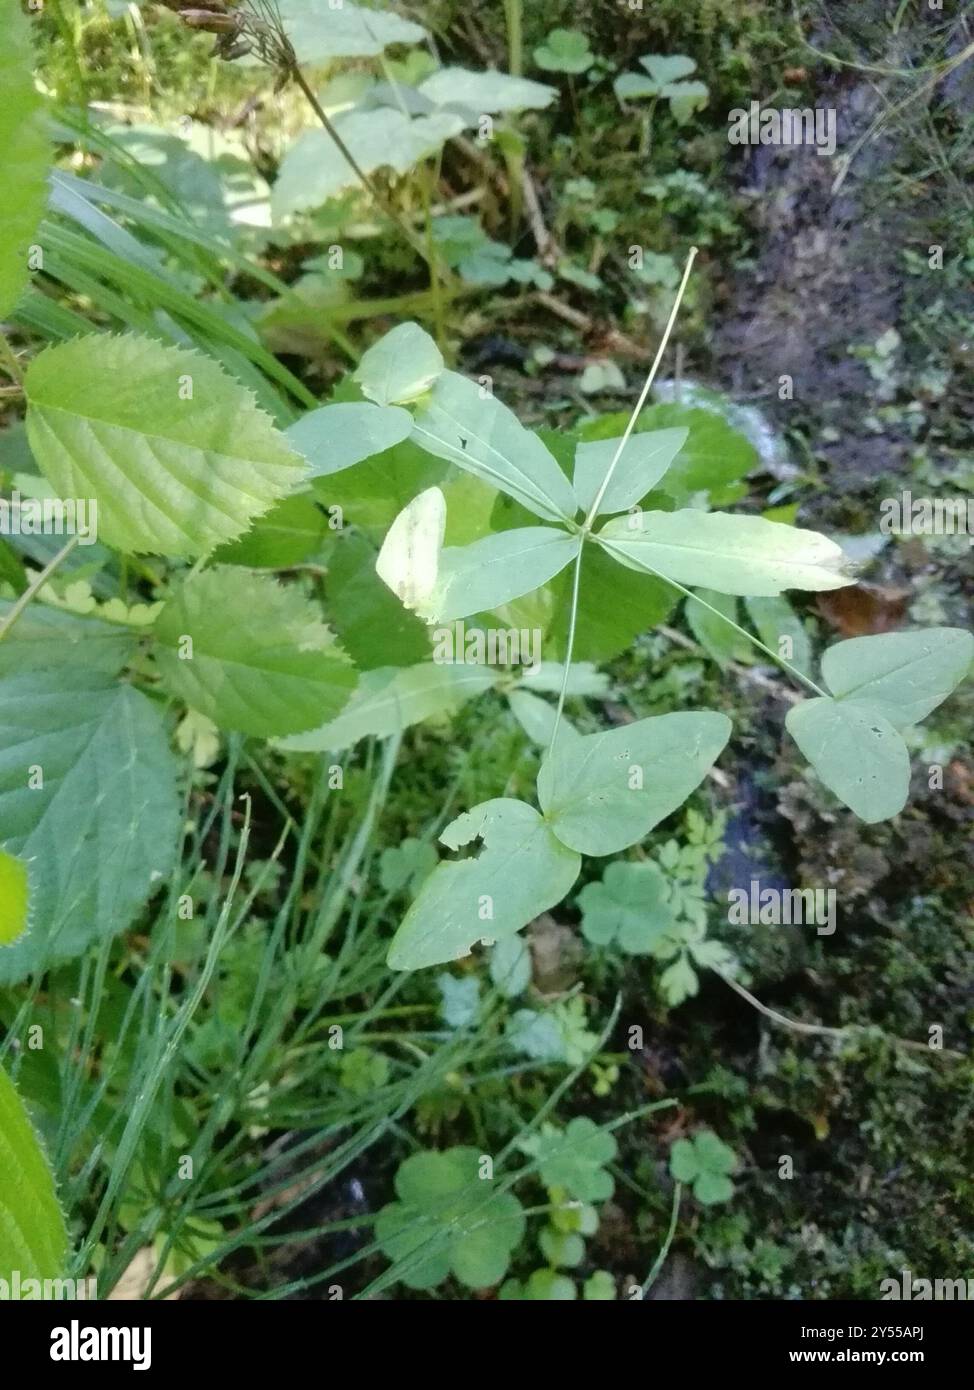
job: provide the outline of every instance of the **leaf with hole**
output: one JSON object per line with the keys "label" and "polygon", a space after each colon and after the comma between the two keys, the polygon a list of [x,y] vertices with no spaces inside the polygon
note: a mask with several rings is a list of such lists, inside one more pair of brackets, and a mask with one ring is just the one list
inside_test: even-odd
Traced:
{"label": "leaf with hole", "polygon": [[580,857],[557,840],[536,810],[517,799],[499,798],[485,802],[452,821],[439,838],[454,851],[481,839],[483,845],[475,856],[440,863],[421,889],[393,939],[387,962],[393,970],[414,970],[463,958],[478,941],[496,942],[510,937],[563,898],[579,875]]}
{"label": "leaf with hole", "polygon": [[786,727],[803,754],[824,782],[847,807],[868,824],[884,821],[898,814],[907,802],[910,780],[910,757],[902,736],[880,711],[867,703],[819,697],[803,701],[789,710],[786,719]]}

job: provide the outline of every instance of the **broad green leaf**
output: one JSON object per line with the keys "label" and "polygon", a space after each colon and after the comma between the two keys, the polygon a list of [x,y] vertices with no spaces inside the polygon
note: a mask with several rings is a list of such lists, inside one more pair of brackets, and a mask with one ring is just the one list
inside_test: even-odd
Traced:
{"label": "broad green leaf", "polygon": [[903,738],[883,714],[866,703],[814,697],[792,707],[786,717],[786,727],[807,760],[834,794],[862,820],[870,824],[892,818],[903,809],[909,795],[910,773],[909,753]]}
{"label": "broad green leaf", "polygon": [[[363,172],[369,175],[384,167],[402,175],[464,129],[463,117],[444,110],[413,118],[395,108],[379,107],[372,109],[357,109],[334,118],[334,128]],[[285,154],[271,195],[275,224],[298,212],[313,210],[350,188],[361,188],[358,176],[328,131],[314,127],[305,130]]]}
{"label": "broad green leaf", "polygon": [[409,1288],[426,1290],[439,1284],[452,1273],[466,1288],[488,1288],[503,1280],[512,1254],[523,1238],[526,1223],[520,1203],[511,1193],[494,1190],[495,1179],[481,1177],[481,1151],[472,1147],[455,1147],[443,1152],[424,1151],[411,1155],[400,1164],[394,1183],[398,1200],[380,1210],[375,1225],[375,1239],[390,1261],[404,1264],[400,1280]]}
{"label": "broad green leaf", "polygon": [[612,854],[637,842],[684,802],[705,776],[727,743],[732,728],[730,720],[721,713],[706,711],[658,716],[555,746],[554,753],[543,761],[538,777],[538,797],[547,822],[562,843],[586,855]]}
{"label": "broad green leaf", "polygon": [[289,752],[340,752],[368,736],[386,738],[426,719],[453,712],[467,700],[492,688],[497,673],[484,667],[437,664],[431,662],[407,668],[383,668],[364,672],[346,708],[338,718],[318,729],[280,741],[280,746]]}
{"label": "broad green leaf", "polygon": [[452,106],[483,114],[497,114],[512,111],[544,109],[549,106],[558,94],[556,89],[548,85],[494,70],[479,71],[455,67],[446,67],[438,70],[420,84],[419,92],[437,106]]}
{"label": "broad green leaf", "polygon": [[657,574],[685,585],[708,587],[723,593],[745,595],[776,595],[786,589],[830,590],[852,584],[855,579],[841,571],[845,556],[841,548],[823,535],[755,517],[685,510],[670,513],[654,512],[616,517],[607,523],[597,537],[607,551],[628,567]]}
{"label": "broad green leaf", "polygon": [[326,519],[310,493],[300,493],[285,498],[259,519],[241,539],[219,548],[212,557],[214,563],[260,568],[284,569],[299,565],[319,550],[327,534]]}
{"label": "broad green leaf", "polygon": [[339,511],[343,526],[353,525],[380,544],[397,514],[422,490],[441,482],[447,467],[407,440],[338,474],[312,480],[312,491],[329,513],[330,521]]}
{"label": "broad green leaf", "polygon": [[29,276],[28,256],[30,244],[34,243],[47,198],[46,178],[51,161],[51,147],[46,131],[46,112],[33,78],[34,58],[30,21],[24,13],[19,0],[0,0],[3,37],[0,60],[0,185],[4,189],[2,222],[0,226],[0,320],[5,319],[16,304]]}
{"label": "broad green leaf", "polygon": [[706,106],[709,98],[709,88],[702,81],[683,81],[665,84],[661,94],[669,100],[671,111],[678,125],[685,125],[696,111],[701,110]]}
{"label": "broad green leaf", "polygon": [[21,937],[27,927],[30,894],[27,864],[21,859],[0,848],[0,947],[8,946]]}
{"label": "broad green leaf", "polygon": [[6,540],[0,538],[0,583],[9,584],[18,596],[26,591],[28,585],[28,581],[22,560],[11,547]]}
{"label": "broad green leaf", "polygon": [[494,609],[538,588],[564,569],[576,556],[580,543],[578,538],[558,529],[543,527],[526,527],[487,535],[467,546],[442,550],[438,581],[419,611],[433,622],[445,622]]}
{"label": "broad green leaf", "polygon": [[[621,582],[617,562],[598,546],[589,544],[583,551],[580,600],[577,614],[574,653],[577,658],[603,662],[627,649],[638,635],[666,621],[680,599],[679,591],[664,581],[647,574],[633,573]],[[547,621],[537,624],[545,627],[545,649],[554,657],[563,659],[566,649],[573,571],[568,569],[542,591],[549,601]],[[522,620],[521,625],[537,625],[532,621]]]}
{"label": "broad green leaf", "polygon": [[124,930],[172,866],[180,825],[180,808],[175,785],[176,768],[158,707],[130,686],[113,684],[106,673],[79,667],[23,673],[0,681],[0,817],[6,850],[30,863],[33,921],[29,933],[0,953],[0,982],[17,981],[55,961],[71,958],[101,936]]}
{"label": "broad green leaf", "polygon": [[[725,505],[737,499],[741,490],[739,482],[759,461],[758,451],[747,437],[713,410],[674,403],[660,403],[642,410],[634,433],[682,427],[689,430],[687,440],[661,480],[660,488],[682,507],[696,494],[706,492],[711,505]],[[620,412],[606,415],[581,427],[579,432],[584,440],[606,439],[623,433],[629,417]]]}
{"label": "broad green leaf", "polygon": [[430,633],[425,624],[407,610],[375,573],[376,551],[365,538],[347,530],[340,536],[329,557],[326,587],[328,615],[345,650],[360,671],[392,665],[406,667],[430,659]]}
{"label": "broad green leaf", "polygon": [[[688,430],[685,426],[646,433],[632,433],[615,467],[607,490],[599,506],[599,514],[617,513],[627,510],[641,500],[661,479],[687,440]],[[616,454],[621,438],[579,443],[576,450],[573,485],[580,510],[587,515]]]}
{"label": "broad green leaf", "polygon": [[[512,711],[528,738],[539,747],[547,748],[550,744],[555,726],[556,709],[554,705],[523,689],[514,689],[508,693],[508,700]],[[558,735],[569,740],[579,737],[577,730],[563,714]]]}
{"label": "broad green leaf", "polygon": [[536,435],[525,429],[513,413],[490,393],[460,374],[446,371],[436,380],[428,406],[416,417],[413,439],[429,452],[454,463],[515,498],[531,512],[549,521],[572,519],[578,507],[570,484],[553,456]]}
{"label": "broad green leaf", "polygon": [[414,970],[463,958],[479,940],[492,943],[512,936],[528,923],[563,899],[581,870],[579,857],[557,840],[536,810],[522,801],[500,797],[483,803],[454,820],[440,836],[441,842],[456,850],[480,838],[483,844],[476,856],[441,863],[423,886],[399,928],[389,949],[388,964],[393,970]]}
{"label": "broad green leaf", "polygon": [[24,1106],[6,1071],[0,1066],[0,1249],[0,1278],[8,1288],[16,1270],[23,1288],[26,1280],[56,1280],[64,1274],[68,1248],[68,1238],[63,1215],[57,1200],[53,1176]]}
{"label": "broad green leaf", "polygon": [[686,598],[684,610],[686,620],[695,638],[723,670],[734,660],[746,662],[751,661],[752,645],[730,624],[739,622],[737,598],[706,589],[694,591],[703,602],[699,602],[694,598]]}
{"label": "broad green leaf", "polygon": [[[0,644],[0,676],[83,665],[86,670],[114,676],[121,670],[135,650],[135,638],[130,630],[92,619],[77,616],[35,603],[24,611],[16,624]],[[0,627],[14,605],[0,599]]]}
{"label": "broad green leaf", "polygon": [[306,466],[249,394],[215,362],[193,350],[173,347],[134,334],[117,337],[98,333],[48,348],[32,361],[26,375],[28,436],[37,463],[60,497],[93,499],[97,502],[99,539],[125,552],[195,557],[236,538],[306,476]]}
{"label": "broad green leaf", "polygon": [[356,673],[330,631],[320,620],[317,609],[295,589],[286,588],[270,577],[229,568],[216,568],[185,581],[164,608],[155,625],[157,663],[165,685],[172,693],[222,727],[262,737],[296,734],[317,727],[323,719],[333,718],[346,704],[356,681]]}
{"label": "broad green leaf", "polygon": [[310,468],[309,477],[323,477],[338,472],[381,453],[409,437],[412,427],[412,418],[407,410],[394,406],[381,406],[368,402],[338,402],[309,412],[289,427],[286,433],[291,446],[308,461]]}
{"label": "broad green leaf", "polygon": [[830,646],[822,657],[822,674],[832,694],[844,702],[864,703],[884,716],[895,728],[906,728],[923,720],[964,680],[974,660],[974,635],[959,628],[931,628],[912,632],[898,632],[855,638]]}
{"label": "broad green leaf", "polygon": [[423,617],[428,616],[428,607],[437,589],[446,519],[446,506],[443,493],[437,486],[417,495],[395,519],[384,540],[376,561],[376,573],[408,610],[417,610]]}
{"label": "broad green leaf", "polygon": [[807,675],[811,674],[812,662],[811,643],[804,624],[787,599],[780,597],[749,597],[744,601],[747,613],[762,642],[799,671]]}
{"label": "broad green leaf", "polygon": [[353,375],[365,395],[382,407],[412,402],[427,393],[444,370],[443,358],[433,338],[415,323],[402,323],[386,334],[366,351]]}
{"label": "broad green leaf", "polygon": [[300,64],[324,64],[335,58],[377,56],[389,45],[421,43],[426,36],[425,29],[395,13],[356,5],[347,0],[338,5],[332,0],[276,0],[284,25]]}

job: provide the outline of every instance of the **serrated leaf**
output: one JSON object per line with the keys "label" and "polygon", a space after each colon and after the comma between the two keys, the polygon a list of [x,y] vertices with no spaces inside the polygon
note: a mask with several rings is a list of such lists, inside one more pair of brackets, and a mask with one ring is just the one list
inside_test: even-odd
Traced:
{"label": "serrated leaf", "polygon": [[29,894],[29,882],[27,865],[24,861],[0,848],[0,947],[8,946],[21,937],[28,925]]}
{"label": "serrated leaf", "polygon": [[447,547],[440,556],[439,576],[434,588],[418,610],[432,622],[444,622],[491,610],[533,591],[562,571],[577,555],[580,542],[578,538],[556,528],[525,527],[488,535],[464,547]]}
{"label": "serrated leaf", "polygon": [[292,752],[340,752],[368,736],[386,738],[428,718],[453,712],[467,700],[490,689],[496,678],[494,671],[481,667],[425,663],[407,668],[382,668],[364,672],[346,708],[338,718],[318,729],[279,741],[281,747]]}
{"label": "serrated leaf", "polygon": [[424,884],[392,941],[387,960],[393,970],[414,970],[459,959],[468,954],[477,941],[495,942],[509,937],[563,898],[579,875],[580,857],[558,842],[535,809],[513,798],[498,798],[483,803],[453,821],[440,836],[441,842],[456,850],[480,838],[484,844],[477,856],[441,863]]}
{"label": "serrated leaf", "polygon": [[336,475],[313,479],[312,488],[315,495],[328,511],[341,508],[343,525],[354,525],[379,544],[398,513],[422,490],[440,483],[447,468],[409,441],[405,441]]}
{"label": "serrated leaf", "polygon": [[903,738],[881,712],[864,702],[814,698],[793,706],[786,715],[786,727],[803,754],[824,782],[860,819],[871,824],[891,818],[903,809],[909,794],[910,772],[909,754]]}
{"label": "serrated leaf", "polygon": [[447,459],[516,499],[531,512],[549,521],[572,519],[578,507],[570,484],[556,461],[540,439],[522,426],[515,415],[491,394],[463,376],[449,371],[442,373],[434,385],[429,404],[415,419],[413,439],[434,456]]}
{"label": "serrated leaf", "polygon": [[[632,434],[620,456],[598,510],[598,514],[616,513],[627,510],[638,502],[660,481],[688,438],[688,429],[684,427]],[[587,515],[614,460],[621,438],[579,443],[576,450],[573,483],[579,509]]]}
{"label": "serrated leaf", "polygon": [[47,199],[47,174],[52,160],[44,103],[34,84],[34,57],[30,21],[23,12],[19,0],[0,0],[4,44],[0,48],[0,164],[0,185],[4,190],[3,218],[0,227],[0,319],[6,318],[17,303],[29,277],[28,249],[35,239]]}
{"label": "serrated leaf", "polygon": [[287,429],[286,435],[291,445],[309,464],[311,478],[324,477],[343,470],[383,452],[409,437],[413,422],[409,412],[397,406],[381,406],[368,402],[338,402],[307,413]]}
{"label": "serrated leaf", "polygon": [[4,1174],[0,1187],[0,1278],[9,1289],[15,1270],[19,1275],[22,1289],[26,1280],[54,1280],[63,1276],[69,1240],[57,1198],[52,1173],[23,1104],[6,1071],[0,1066],[0,1173]]}
{"label": "serrated leaf", "polygon": [[366,351],[353,375],[365,395],[382,407],[411,402],[426,394],[444,370],[444,360],[434,340],[417,323],[402,323],[386,334]]}
{"label": "serrated leaf", "polygon": [[406,667],[430,659],[430,632],[421,620],[408,611],[376,574],[376,550],[361,536],[347,530],[339,538],[329,558],[326,586],[328,615],[345,650],[361,672],[391,665]]}
{"label": "serrated leaf", "polygon": [[631,846],[680,806],[700,783],[725,746],[732,730],[730,720],[723,714],[707,711],[656,716],[559,746],[543,762],[538,775],[538,798],[548,824],[563,843],[584,854],[607,855]]}
{"label": "serrated leaf", "polygon": [[123,931],[172,866],[181,818],[175,783],[176,768],[157,706],[130,686],[113,684],[105,673],[83,667],[16,674],[0,683],[0,817],[6,850],[29,862],[32,888],[32,924],[27,934],[0,953],[0,983],[19,980],[52,962],[75,956],[101,935]]}
{"label": "serrated leaf", "polygon": [[310,493],[300,493],[286,498],[257,520],[252,529],[237,541],[221,547],[213,555],[213,563],[260,568],[284,569],[299,565],[319,550],[328,530],[324,515]]}
{"label": "serrated leaf", "polygon": [[165,686],[192,708],[210,717],[219,727],[264,737],[304,732],[335,716],[346,705],[357,678],[353,668],[312,604],[296,590],[286,588],[271,577],[218,567],[185,581],[164,608],[155,625],[156,659]]}
{"label": "serrated leaf", "polygon": [[882,714],[895,728],[903,729],[923,720],[965,679],[974,660],[974,636],[964,629],[940,627],[910,632],[898,632],[853,638],[828,647],[822,659],[822,675],[832,694],[844,702],[863,703]]}
{"label": "serrated leaf", "polygon": [[707,587],[723,593],[742,595],[776,595],[789,587],[820,591],[847,586],[856,581],[842,571],[845,557],[841,547],[820,534],[750,516],[684,510],[670,513],[654,512],[617,517],[605,524],[597,538],[607,551],[628,567],[660,575],[685,585]]}
{"label": "serrated leaf", "polygon": [[25,378],[28,436],[38,465],[59,496],[97,501],[99,539],[125,552],[195,557],[236,538],[306,476],[306,466],[246,391],[207,356],[133,334],[118,338],[98,333],[45,349],[32,361]]}

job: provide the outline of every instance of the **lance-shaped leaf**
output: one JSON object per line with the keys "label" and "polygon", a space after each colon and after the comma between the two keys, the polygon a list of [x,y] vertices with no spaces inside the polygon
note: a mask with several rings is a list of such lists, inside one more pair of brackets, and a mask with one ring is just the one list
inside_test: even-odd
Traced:
{"label": "lance-shaped leaf", "polygon": [[812,667],[811,645],[808,634],[801,619],[787,599],[770,597],[757,598],[751,597],[745,603],[748,616],[764,644],[802,673],[810,676]]}
{"label": "lance-shaped leaf", "polygon": [[46,201],[46,178],[51,159],[44,107],[33,78],[34,59],[29,20],[23,11],[19,0],[0,0],[3,39],[0,54],[0,186],[4,191],[3,217],[0,221],[0,319],[4,319],[15,306],[29,275],[28,252],[36,234]]}
{"label": "lance-shaped leaf", "polygon": [[[549,746],[555,730],[556,720],[556,706],[524,689],[517,688],[508,692],[508,701],[512,712],[530,741],[543,749]],[[558,736],[570,741],[579,737],[578,731],[563,713],[560,723]]]}
{"label": "lance-shaped leaf", "polygon": [[416,610],[425,616],[428,604],[437,588],[446,522],[446,505],[444,495],[438,487],[432,487],[417,495],[397,516],[389,530],[376,560],[376,573],[408,609]]}
{"label": "lance-shaped leaf", "polygon": [[438,580],[433,591],[418,611],[434,622],[448,621],[491,610],[536,589],[559,573],[577,554],[581,542],[578,537],[557,529],[544,527],[525,527],[487,535],[467,546],[445,548],[441,554]]}
{"label": "lance-shaped leaf", "polygon": [[688,586],[708,588],[733,595],[776,595],[786,589],[829,590],[849,585],[855,580],[841,571],[845,555],[839,546],[821,534],[754,517],[688,510],[616,517],[608,522],[597,537],[611,555],[632,569],[647,571]]}
{"label": "lance-shaped leaf", "polygon": [[[616,513],[628,510],[647,494],[663,476],[685,443],[689,433],[687,426],[631,435],[612,472],[609,484],[598,508],[598,514]],[[611,466],[621,442],[620,438],[580,443],[576,448],[573,485],[579,508],[588,513]]]}
{"label": "lance-shaped leaf", "polygon": [[230,378],[216,362],[193,350],[172,347],[138,335],[111,336],[98,333],[45,349],[30,365],[25,380],[29,442],[42,471],[60,497],[96,500],[99,539],[126,552],[195,557],[237,537],[307,475],[307,467],[245,388]]}
{"label": "lance-shaped leaf", "polygon": [[403,323],[394,328],[369,348],[363,356],[354,374],[365,395],[382,407],[412,402],[427,393],[444,370],[444,360],[434,340],[417,323]]}
{"label": "lance-shaped leaf", "polygon": [[310,477],[325,477],[348,468],[401,442],[409,436],[413,422],[409,412],[397,406],[381,406],[366,402],[338,402],[307,413],[286,430],[287,437],[293,448],[305,458],[310,466]]}
{"label": "lance-shaped leaf", "polygon": [[18,1271],[22,1290],[26,1280],[54,1280],[63,1275],[67,1252],[68,1240],[64,1219],[57,1200],[53,1176],[22,1102],[7,1073],[0,1067],[0,1256],[0,1279],[9,1290],[14,1271]]}
{"label": "lance-shaped leaf", "polygon": [[28,862],[32,889],[32,921],[28,932],[0,953],[0,982],[17,981],[51,963],[75,956],[99,936],[124,930],[172,865],[180,826],[180,810],[175,781],[176,769],[158,707],[130,686],[114,684],[104,672],[77,668],[29,672],[4,679],[0,686],[0,818],[6,851]]}
{"label": "lance-shaped leaf", "polygon": [[264,737],[292,734],[311,729],[337,714],[346,704],[357,680],[354,669],[311,603],[295,590],[286,588],[270,577],[227,568],[219,568],[202,573],[184,583],[164,608],[155,625],[158,667],[168,690],[224,728]]}
{"label": "lance-shaped leaf", "polygon": [[426,719],[451,713],[467,700],[488,690],[496,681],[496,672],[486,667],[425,663],[407,668],[381,668],[364,672],[346,708],[335,720],[310,732],[281,740],[279,745],[288,752],[339,752],[368,736],[386,738]]}
{"label": "lance-shaped leaf", "polygon": [[440,836],[441,842],[456,850],[480,838],[483,847],[475,856],[440,864],[425,882],[393,939],[387,959],[391,969],[414,970],[458,959],[468,954],[477,941],[495,942],[515,935],[523,926],[560,901],[574,884],[580,869],[580,857],[559,841],[535,809],[517,799],[497,798],[481,804],[454,820]]}
{"label": "lance-shaped leaf", "polygon": [[538,437],[523,427],[514,414],[491,394],[460,374],[445,371],[436,381],[429,404],[415,419],[413,438],[430,453],[450,461],[515,498],[531,512],[547,520],[559,521],[572,518],[578,508],[572,487],[557,462]]}
{"label": "lance-shaped leaf", "polygon": [[727,743],[732,728],[730,720],[721,713],[707,711],[650,717],[616,729],[555,745],[554,753],[543,761],[538,777],[538,798],[549,826],[565,845],[588,855],[609,855],[636,843],[684,802],[705,776]]}
{"label": "lance-shaped leaf", "polygon": [[789,709],[785,725],[803,754],[824,782],[860,819],[871,824],[891,818],[902,810],[909,794],[910,772],[909,754],[902,736],[878,710],[865,703],[819,697],[803,701]]}
{"label": "lance-shaped leaf", "polygon": [[963,629],[942,627],[910,632],[899,632],[854,638],[831,646],[822,656],[822,674],[833,695],[844,702],[865,703],[897,728],[906,728],[924,719],[964,680],[974,660],[974,635]]}
{"label": "lance-shaped leaf", "polygon": [[23,860],[0,849],[0,947],[8,946],[20,937],[27,928],[29,903],[29,882],[27,865]]}

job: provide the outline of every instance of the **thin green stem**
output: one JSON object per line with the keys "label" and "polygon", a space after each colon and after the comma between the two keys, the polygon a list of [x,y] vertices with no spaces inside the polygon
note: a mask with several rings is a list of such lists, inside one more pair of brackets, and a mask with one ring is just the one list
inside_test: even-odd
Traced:
{"label": "thin green stem", "polygon": [[52,559],[30,584],[23,594],[16,601],[0,627],[0,642],[7,636],[11,629],[51,576],[79,543],[81,535],[75,534],[69,541]]}
{"label": "thin green stem", "polygon": [[641,1295],[643,1300],[655,1281],[669,1253],[675,1233],[680,1209],[682,1193],[682,1186],[678,1181],[675,1185],[669,1226],[660,1251],[646,1279],[641,1286]]}
{"label": "thin green stem", "polygon": [[23,373],[17,358],[4,334],[0,331],[0,365],[22,391],[24,380]]}
{"label": "thin green stem", "polygon": [[505,14],[507,30],[509,72],[516,77],[523,74],[523,11],[522,0],[505,0]]}

